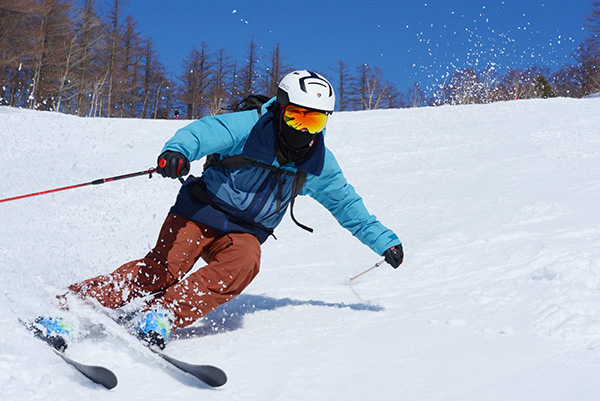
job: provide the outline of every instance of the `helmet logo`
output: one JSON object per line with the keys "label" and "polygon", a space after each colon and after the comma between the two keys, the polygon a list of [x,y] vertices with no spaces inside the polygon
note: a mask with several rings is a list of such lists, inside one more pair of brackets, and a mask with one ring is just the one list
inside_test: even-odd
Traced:
{"label": "helmet logo", "polygon": [[319,76],[315,73],[310,71],[306,71],[311,75],[301,78],[299,81],[301,90],[306,93],[308,93],[305,81],[311,79],[312,82],[309,82],[309,84],[314,84],[322,86],[329,90],[329,96],[333,96],[333,89],[329,83],[329,82]]}
{"label": "helmet logo", "polygon": [[322,94],[320,93],[318,93],[316,94],[318,98],[321,98]]}

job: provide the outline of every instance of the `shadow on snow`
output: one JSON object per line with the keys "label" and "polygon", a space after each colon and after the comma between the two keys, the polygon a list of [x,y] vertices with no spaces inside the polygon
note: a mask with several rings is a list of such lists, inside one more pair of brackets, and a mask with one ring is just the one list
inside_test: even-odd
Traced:
{"label": "shadow on snow", "polygon": [[296,306],[305,305],[321,307],[342,308],[346,308],[358,311],[367,311],[376,312],[383,311],[384,307],[360,303],[356,304],[334,303],[313,300],[303,301],[288,298],[278,299],[260,295],[242,294],[225,304],[219,307],[200,320],[203,326],[193,326],[179,329],[173,333],[173,339],[177,339],[199,337],[237,330],[243,327],[243,319],[245,315],[254,313],[260,311],[269,311],[289,306]]}

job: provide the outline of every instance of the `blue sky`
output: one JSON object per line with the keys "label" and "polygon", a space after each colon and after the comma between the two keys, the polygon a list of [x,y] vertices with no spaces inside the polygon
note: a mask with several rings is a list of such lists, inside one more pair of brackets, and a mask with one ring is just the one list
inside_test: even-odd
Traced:
{"label": "blue sky", "polygon": [[380,68],[385,78],[393,82],[400,90],[405,91],[416,81],[430,88],[456,69],[467,67],[482,69],[491,63],[501,71],[509,67],[518,68],[538,64],[556,70],[571,60],[569,55],[586,36],[583,25],[592,9],[589,0],[486,0],[352,1],[323,1],[305,0],[300,2],[268,1],[134,0],[129,0],[125,11],[138,21],[138,30],[154,39],[162,62],[176,75],[181,74],[181,63],[193,47],[205,41],[212,50],[225,49],[228,55],[240,63],[245,57],[251,36],[264,56],[269,54],[278,42],[288,64],[295,68],[315,69],[334,80],[335,68],[341,59],[354,69],[363,63]]}

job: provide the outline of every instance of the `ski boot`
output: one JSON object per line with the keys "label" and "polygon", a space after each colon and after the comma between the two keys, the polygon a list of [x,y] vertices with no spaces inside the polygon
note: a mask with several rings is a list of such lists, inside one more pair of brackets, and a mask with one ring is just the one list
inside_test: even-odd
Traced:
{"label": "ski boot", "polygon": [[27,324],[28,328],[33,332],[36,337],[44,341],[57,350],[63,352],[65,351],[71,339],[71,331],[70,324],[67,320],[62,318],[42,317],[37,317],[34,321]]}
{"label": "ski boot", "polygon": [[144,312],[140,315],[136,322],[137,336],[143,343],[149,347],[158,347],[161,351],[166,347],[166,343],[169,335],[172,330],[173,322],[170,312],[163,308],[155,308]]}

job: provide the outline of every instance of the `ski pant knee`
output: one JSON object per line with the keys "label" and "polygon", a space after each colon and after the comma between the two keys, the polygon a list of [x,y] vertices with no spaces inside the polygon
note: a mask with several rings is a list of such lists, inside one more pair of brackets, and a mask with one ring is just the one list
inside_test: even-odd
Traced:
{"label": "ski pant knee", "polygon": [[[239,233],[219,235],[208,228],[175,214],[169,214],[162,227],[155,247],[142,259],[126,263],[110,274],[102,275],[71,285],[69,289],[83,298],[92,297],[105,307],[116,309],[136,298],[153,295],[150,306],[159,304],[172,311],[176,317],[175,327],[184,327],[241,293],[250,283],[259,272],[261,250],[259,240],[251,234]],[[201,256],[208,264],[192,272],[195,263]]]}
{"label": "ski pant knee", "polygon": [[69,289],[84,298],[95,298],[104,306],[115,309],[124,305],[134,299],[163,291],[182,277],[190,270],[201,255],[205,248],[217,236],[211,230],[183,217],[170,213],[165,220],[161,228],[156,245],[144,258],[124,264],[110,274],[102,275],[71,285]]}
{"label": "ski pant knee", "polygon": [[251,234],[234,234],[223,235],[215,240],[202,256],[209,263],[167,289],[157,302],[172,311],[176,315],[175,328],[185,327],[241,293],[252,281],[259,272],[261,251],[259,241]]}
{"label": "ski pant knee", "polygon": [[135,285],[140,289],[150,293],[163,290],[179,280],[190,271],[205,250],[218,235],[208,228],[180,216],[170,213],[163,224],[155,247],[138,263],[139,269],[135,276]]}

